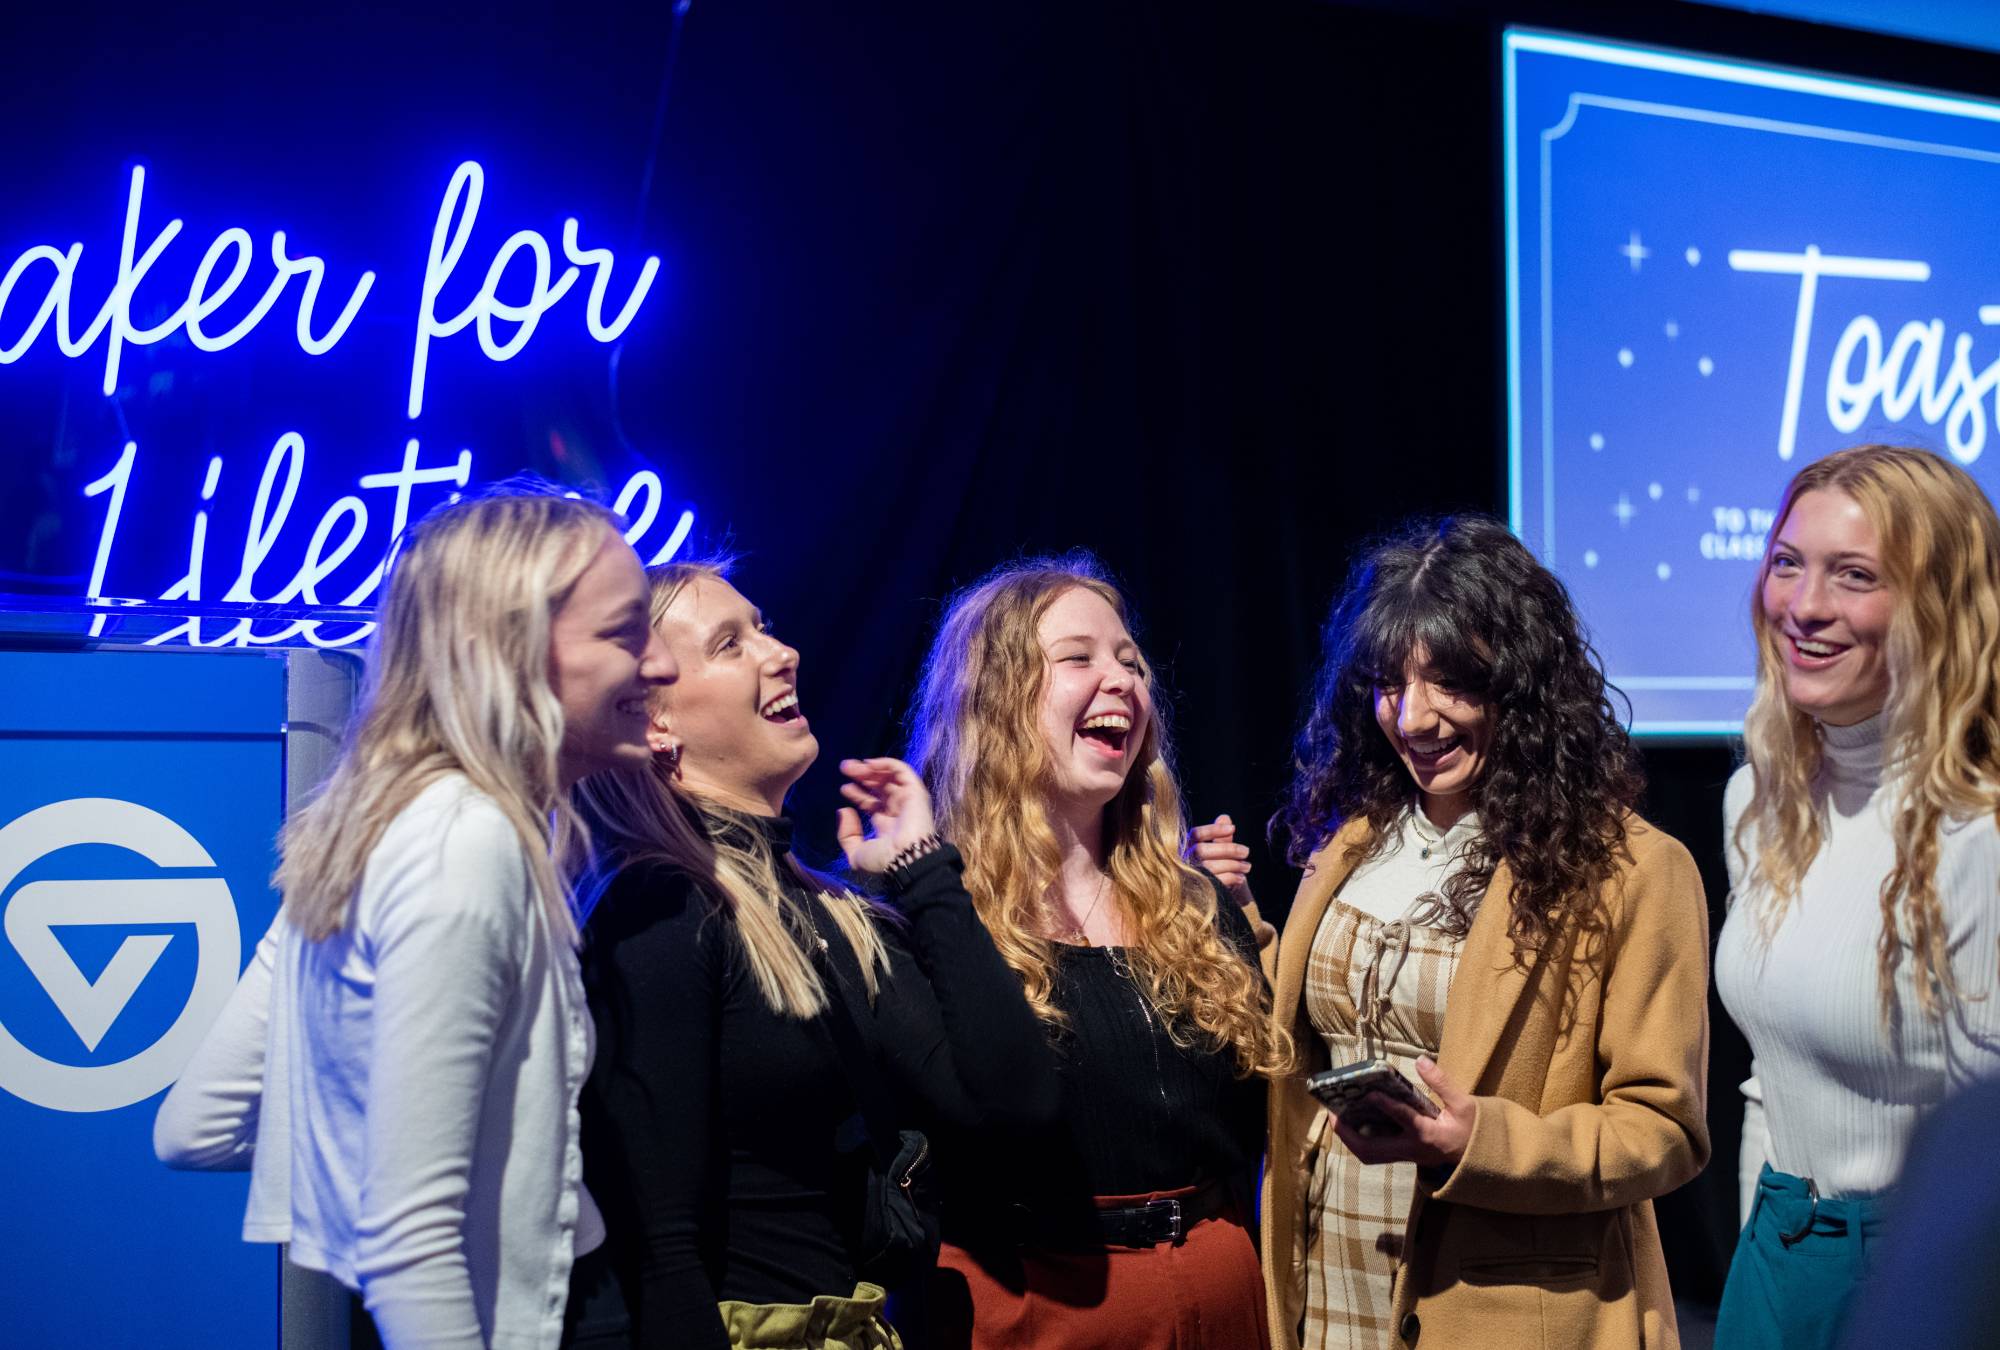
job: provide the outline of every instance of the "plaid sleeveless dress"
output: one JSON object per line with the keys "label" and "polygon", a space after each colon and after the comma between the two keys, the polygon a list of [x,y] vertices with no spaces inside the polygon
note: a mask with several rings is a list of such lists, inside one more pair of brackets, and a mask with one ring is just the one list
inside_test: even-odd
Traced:
{"label": "plaid sleeveless dress", "polygon": [[[1441,899],[1429,892],[1416,897],[1398,920],[1383,921],[1336,898],[1329,906],[1310,948],[1303,993],[1310,1026],[1323,1038],[1333,1067],[1370,1057],[1387,1059],[1421,1088],[1414,1065],[1418,1056],[1438,1054],[1448,993],[1462,940],[1441,928]],[[1415,1164],[1363,1165],[1333,1135],[1323,1114],[1315,1125],[1317,1148],[1306,1194],[1307,1242],[1302,1350],[1378,1350],[1394,1343],[1392,1287],[1416,1187]]]}

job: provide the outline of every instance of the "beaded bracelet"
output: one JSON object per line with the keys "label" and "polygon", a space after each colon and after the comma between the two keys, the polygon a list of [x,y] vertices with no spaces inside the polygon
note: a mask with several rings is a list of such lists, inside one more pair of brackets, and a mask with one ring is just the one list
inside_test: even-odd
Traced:
{"label": "beaded bracelet", "polygon": [[937,832],[932,832],[906,847],[892,858],[885,869],[885,876],[893,884],[900,883],[908,869],[921,859],[939,850],[944,844]]}

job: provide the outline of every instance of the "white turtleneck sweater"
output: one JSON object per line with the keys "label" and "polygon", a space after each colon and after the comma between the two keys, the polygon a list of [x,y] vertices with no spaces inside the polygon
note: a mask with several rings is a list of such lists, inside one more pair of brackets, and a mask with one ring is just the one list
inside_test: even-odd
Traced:
{"label": "white turtleneck sweater", "polygon": [[2000,1074],[2000,830],[1991,816],[1945,823],[1936,880],[1955,974],[1968,1000],[1942,1022],[1926,1017],[1918,1000],[1907,941],[1895,980],[1901,1031],[1893,1041],[1880,1012],[1877,943],[1881,928],[1879,888],[1894,865],[1893,815],[1901,787],[1892,769],[1885,773],[1882,716],[1854,727],[1824,727],[1824,841],[1767,946],[1758,918],[1763,896],[1745,889],[1748,862],[1734,845],[1735,831],[1752,794],[1752,773],[1747,764],[1730,779],[1725,796],[1726,852],[1733,897],[1715,957],[1715,977],[1724,1003],[1752,1046],[1754,1078],[1745,1084],[1744,1183],[1768,1160],[1777,1170],[1815,1179],[1823,1196],[1848,1196],[1882,1191],[1897,1179],[1911,1134],[1924,1114],[1971,1078]]}

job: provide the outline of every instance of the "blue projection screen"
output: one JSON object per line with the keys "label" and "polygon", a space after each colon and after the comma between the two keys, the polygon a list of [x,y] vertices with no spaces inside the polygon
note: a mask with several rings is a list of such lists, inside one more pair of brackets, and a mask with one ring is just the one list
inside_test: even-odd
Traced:
{"label": "blue projection screen", "polygon": [[1994,495],[2000,470],[1987,444],[2000,422],[2000,267],[1993,250],[2000,214],[2000,104],[1658,50],[1511,29],[1503,38],[1510,411],[1510,517],[1515,530],[1572,589],[1613,682],[1628,695],[1639,735],[1735,734],[1754,688],[1747,604],[1780,489],[1796,468],[1837,448],[1873,440],[1919,445],[1955,458]]}

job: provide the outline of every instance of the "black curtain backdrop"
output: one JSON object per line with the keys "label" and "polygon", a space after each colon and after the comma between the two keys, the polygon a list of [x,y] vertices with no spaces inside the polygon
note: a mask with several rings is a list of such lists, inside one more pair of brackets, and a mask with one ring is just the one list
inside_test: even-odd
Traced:
{"label": "black curtain backdrop", "polygon": [[[223,180],[241,148],[274,155],[300,139],[316,154],[442,178],[484,138],[507,148],[510,180],[584,175],[636,209],[608,235],[666,259],[659,292],[607,380],[601,348],[571,361],[557,384],[511,370],[476,376],[523,464],[575,475],[554,426],[636,448],[699,506],[698,543],[741,552],[740,585],[802,652],[801,693],[823,751],[793,799],[809,849],[831,856],[835,760],[900,750],[902,716],[941,598],[1016,553],[1089,547],[1124,581],[1169,690],[1180,765],[1196,819],[1230,811],[1255,849],[1257,894],[1280,920],[1296,879],[1260,838],[1281,791],[1326,608],[1361,543],[1409,516],[1504,507],[1506,410],[1499,179],[1498,29],[1516,20],[1978,92],[2000,88],[1995,58],[1682,5],[1217,3],[818,4],[696,0],[677,26],[673,6],[344,7],[338,15],[52,7],[8,18],[1,107],[26,138],[4,155],[45,208],[64,169],[87,159],[96,217],[122,203],[121,165],[163,146],[212,157]],[[1717,1005],[1710,1096],[1717,1154],[1707,1174],[1659,1206],[1677,1293],[1712,1303],[1735,1232],[1735,1143],[1747,1054]],[[1722,906],[1720,800],[1731,748],[1649,748],[1650,813],[1702,861],[1716,922]],[[57,410],[21,384],[8,397],[56,426],[57,461],[32,437],[7,447],[12,492],[0,525],[64,518],[71,489],[50,472],[97,401],[86,370]],[[396,399],[358,436],[400,445]]]}
{"label": "black curtain backdrop", "polygon": [[[1230,812],[1255,851],[1257,894],[1280,922],[1297,877],[1261,836],[1280,795],[1326,608],[1363,542],[1415,514],[1505,510],[1503,297],[1500,280],[1496,26],[1482,13],[1393,13],[1320,4],[913,7],[886,16],[714,3],[690,13],[671,101],[653,226],[706,265],[686,282],[690,329],[633,371],[627,416],[672,428],[668,441],[726,447],[705,470],[732,504],[742,584],[802,651],[802,697],[822,738],[822,761],[793,797],[806,836],[829,853],[836,759],[898,749],[903,714],[941,597],[1014,553],[1090,547],[1123,579],[1170,691],[1179,762],[1195,818]],[[1659,1206],[1678,1293],[1713,1302],[1735,1237],[1734,1138],[1747,1056],[1718,1007],[1712,1098],[1719,1152],[1708,1174]],[[1733,757],[1723,748],[1653,752],[1654,814],[1698,851],[1720,921],[1720,793]]]}
{"label": "black curtain backdrop", "polygon": [[[940,598],[1013,553],[1090,547],[1129,585],[1149,649],[1175,692],[1175,726],[1196,810],[1260,822],[1274,804],[1323,612],[1359,540],[1411,514],[1494,508],[1503,497],[1500,385],[1488,37],[1481,28],[1404,22],[1325,6],[1014,6],[876,17],[720,4],[690,13],[670,109],[651,226],[702,268],[685,279],[686,330],[626,353],[625,421],[664,428],[666,443],[711,446],[704,491],[730,503],[743,584],[805,652],[802,686],[828,751],[890,748]],[[798,794],[806,827],[823,829],[831,772],[818,773]],[[1428,61],[1453,73],[1413,100],[1409,70]]]}

